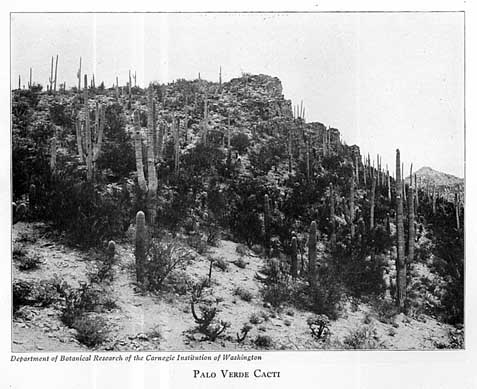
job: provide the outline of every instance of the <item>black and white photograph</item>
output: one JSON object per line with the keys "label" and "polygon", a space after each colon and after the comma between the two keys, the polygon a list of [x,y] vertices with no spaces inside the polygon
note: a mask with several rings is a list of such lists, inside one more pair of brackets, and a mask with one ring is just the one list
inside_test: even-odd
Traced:
{"label": "black and white photograph", "polygon": [[10,13],[11,175],[11,259],[11,309],[11,353],[168,352],[229,352],[244,358],[251,352],[313,351],[323,353],[338,350],[374,352],[392,350],[437,351],[466,349],[465,309],[465,216],[464,12],[271,12],[27,13]]}

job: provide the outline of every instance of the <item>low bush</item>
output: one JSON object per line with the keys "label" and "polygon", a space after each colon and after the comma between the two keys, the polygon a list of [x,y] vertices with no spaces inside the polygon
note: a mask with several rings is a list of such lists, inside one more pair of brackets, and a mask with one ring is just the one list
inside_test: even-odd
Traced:
{"label": "low bush", "polygon": [[51,305],[59,300],[60,296],[55,285],[50,280],[34,281],[15,280],[12,285],[13,305],[13,313],[17,312],[20,307],[25,305],[45,307]]}
{"label": "low bush", "polygon": [[214,259],[213,266],[217,267],[218,268],[222,271],[226,272],[228,270],[229,264],[223,257],[219,257]]}
{"label": "low bush", "polygon": [[41,258],[37,255],[33,255],[27,255],[17,260],[17,265],[19,269],[19,270],[23,271],[34,270],[38,268],[42,262]]}
{"label": "low bush", "polygon": [[96,346],[102,343],[107,339],[108,332],[108,325],[107,321],[103,318],[97,315],[84,315],[74,320],[72,326],[77,332],[76,337],[79,342],[91,348]]}
{"label": "low bush", "polygon": [[343,343],[346,348],[355,349],[372,349],[381,348],[381,344],[377,335],[376,329],[374,326],[370,325],[367,326],[365,325],[350,331],[348,335],[343,339]]}
{"label": "low bush", "polygon": [[242,287],[238,287],[234,290],[233,294],[238,296],[244,301],[248,302],[252,301],[253,297],[253,294],[248,290]]}
{"label": "low bush", "polygon": [[61,319],[66,326],[70,327],[74,327],[74,323],[86,313],[91,312],[100,312],[116,308],[117,306],[114,300],[109,297],[105,290],[92,284],[82,283],[78,289],[69,288],[65,291],[64,304],[62,311]]}
{"label": "low bush", "polygon": [[252,324],[256,325],[261,323],[262,321],[262,319],[259,314],[255,313],[253,313],[250,315],[249,322]]}
{"label": "low bush", "polygon": [[257,347],[262,348],[268,349],[272,347],[273,342],[271,337],[267,335],[259,335],[255,338],[254,343]]}
{"label": "low bush", "polygon": [[242,269],[246,268],[248,262],[246,262],[241,256],[240,258],[232,262],[233,264]]}
{"label": "low bush", "polygon": [[189,250],[182,246],[182,244],[177,240],[168,236],[163,236],[161,237],[151,239],[148,252],[148,259],[145,264],[145,272],[144,270],[145,281],[144,286],[146,290],[157,292],[162,290],[166,280],[172,272],[192,259],[192,256]]}

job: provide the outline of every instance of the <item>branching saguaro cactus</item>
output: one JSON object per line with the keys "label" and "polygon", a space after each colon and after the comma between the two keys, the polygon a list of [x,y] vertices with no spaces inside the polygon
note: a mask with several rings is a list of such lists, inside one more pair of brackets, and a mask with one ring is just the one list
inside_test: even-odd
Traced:
{"label": "branching saguaro cactus", "polygon": [[310,231],[308,241],[308,269],[309,273],[308,274],[311,287],[314,286],[316,282],[316,272],[317,250],[317,228],[316,221],[312,221],[310,225]]}
{"label": "branching saguaro cactus", "polygon": [[412,182],[412,165],[411,163],[410,172],[410,180],[408,196],[408,255],[407,262],[412,263],[414,259],[415,241],[415,228],[414,223],[415,223],[414,200],[414,192]]}
{"label": "branching saguaro cactus", "polygon": [[403,201],[402,194],[403,194],[401,174],[400,152],[398,148],[396,151],[396,202],[397,244],[397,256],[396,260],[397,282],[397,303],[400,310],[403,311],[406,297],[406,272],[405,249],[404,233],[403,214]]}
{"label": "branching saguaro cactus", "polygon": [[134,112],[135,140],[136,167],[138,176],[138,184],[140,189],[146,196],[146,198],[148,221],[150,225],[154,225],[156,218],[156,203],[158,183],[155,164],[154,145],[153,104],[152,87],[150,86],[147,93],[148,97],[147,128],[147,169],[148,179],[146,183],[144,171],[142,149],[142,139],[139,120],[139,112]]}
{"label": "branching saguaro cactus", "polygon": [[264,199],[264,243],[266,255],[268,256],[270,255],[271,237],[270,227],[271,223],[270,206],[270,200],[268,194],[265,194]]}
{"label": "branching saguaro cactus", "polygon": [[136,279],[138,284],[143,285],[144,281],[145,270],[146,256],[146,227],[145,216],[144,212],[140,211],[136,215],[136,225],[135,248],[135,257]]}
{"label": "branching saguaro cactus", "polygon": [[[100,103],[96,103],[95,112],[94,110],[95,120],[93,130],[91,129],[90,114],[88,100],[88,91],[86,87],[83,89],[84,103],[83,121],[77,116],[76,127],[76,132],[78,153],[81,160],[86,163],[87,169],[87,180],[92,181],[96,162],[99,156],[101,150],[103,135],[105,120],[105,111]],[[85,85],[87,85],[87,77],[85,74]]]}

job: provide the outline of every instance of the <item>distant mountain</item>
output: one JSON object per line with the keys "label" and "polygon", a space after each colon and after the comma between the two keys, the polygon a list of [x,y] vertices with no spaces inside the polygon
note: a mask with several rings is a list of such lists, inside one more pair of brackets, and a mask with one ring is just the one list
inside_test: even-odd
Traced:
{"label": "distant mountain", "polygon": [[[435,170],[429,167],[423,167],[415,172],[419,186],[424,187],[429,184],[429,187],[433,187],[435,185],[437,189],[442,189],[446,188],[451,189],[456,189],[463,190],[464,183],[464,179],[445,173]],[[409,184],[409,176],[404,180]]]}

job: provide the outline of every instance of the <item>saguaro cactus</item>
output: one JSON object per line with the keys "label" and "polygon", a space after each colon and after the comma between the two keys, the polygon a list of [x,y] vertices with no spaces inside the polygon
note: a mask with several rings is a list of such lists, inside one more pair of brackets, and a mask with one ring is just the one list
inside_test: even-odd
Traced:
{"label": "saguaro cactus", "polygon": [[405,249],[403,215],[403,200],[402,196],[403,194],[401,174],[400,152],[398,148],[396,151],[396,203],[397,241],[397,256],[396,260],[397,282],[397,303],[401,311],[404,310],[404,306],[406,297],[406,272]]}
{"label": "saguaro cactus", "polygon": [[460,227],[460,201],[458,192],[455,192],[455,198],[454,202],[456,219],[456,227],[459,231]]}
{"label": "saguaro cactus", "polygon": [[412,165],[411,163],[410,172],[410,180],[408,196],[408,255],[407,262],[412,263],[414,259],[415,239],[415,227],[414,222],[415,224],[414,201],[414,192],[412,182]]}
{"label": "saguaro cactus", "polygon": [[119,101],[119,85],[118,78],[116,75],[116,81],[115,90],[116,100]]}
{"label": "saguaro cactus", "polygon": [[174,170],[176,174],[179,172],[180,149],[180,119],[178,118],[173,117],[173,124],[174,148]]}
{"label": "saguaro cactus", "polygon": [[374,220],[375,202],[376,182],[376,175],[372,170],[371,182],[370,203],[370,230],[374,230]]}
{"label": "saguaro cactus", "polygon": [[436,215],[436,205],[437,195],[436,190],[436,186],[434,183],[433,187],[432,196],[432,211],[433,215]]}
{"label": "saguaro cactus", "polygon": [[293,236],[291,242],[291,265],[290,269],[292,277],[296,279],[298,272],[298,245],[296,236]]}
{"label": "saguaro cactus", "polygon": [[206,94],[204,102],[204,117],[202,123],[202,142],[205,144],[207,144],[208,129],[208,99]]}
{"label": "saguaro cactus", "polygon": [[57,76],[58,60],[58,53],[56,56],[55,68],[54,75],[54,91],[56,94],[57,88]]}
{"label": "saguaro cactus", "polygon": [[335,210],[335,195],[333,185],[334,184],[330,183],[330,237],[331,247],[334,251],[334,249],[336,245],[336,231]]}
{"label": "saguaro cactus", "polygon": [[108,262],[111,263],[114,261],[115,251],[115,243],[112,239],[111,241],[109,241],[107,249],[107,254]]}
{"label": "saguaro cactus", "polygon": [[135,138],[135,144],[136,166],[138,177],[138,184],[140,189],[146,196],[148,222],[152,225],[154,225],[156,217],[156,206],[157,190],[158,184],[155,164],[154,143],[153,107],[152,86],[149,86],[147,93],[148,99],[147,126],[147,166],[148,180],[146,183],[144,172],[142,149],[142,139],[140,130],[139,115],[137,111],[134,114]]}
{"label": "saguaro cactus", "polygon": [[310,229],[308,241],[308,261],[309,279],[313,286],[314,282],[315,284],[316,272],[317,250],[317,228],[316,221],[312,221],[310,225]]}
{"label": "saguaro cactus", "polygon": [[[76,129],[78,153],[82,161],[86,162],[87,172],[87,180],[91,181],[93,178],[94,169],[101,150],[105,119],[105,111],[101,104],[96,103],[95,112],[94,132],[91,128],[90,114],[88,100],[88,91],[87,87],[83,87],[84,105],[83,121],[81,122],[79,117],[77,118],[76,125]],[[87,75],[84,76],[85,85],[87,85]]]}
{"label": "saguaro cactus", "polygon": [[57,139],[56,137],[52,137],[51,139],[50,152],[50,169],[52,174],[54,174],[56,169],[56,165],[57,147]]}
{"label": "saguaro cactus", "polygon": [[140,211],[136,213],[136,226],[135,249],[136,278],[139,284],[142,285],[144,282],[144,277],[146,258],[146,229],[145,216],[144,212]]}
{"label": "saguaro cactus", "polygon": [[264,199],[264,243],[266,254],[268,257],[270,254],[271,237],[270,228],[270,218],[271,220],[270,212],[270,200],[268,194],[265,194]]}
{"label": "saguaro cactus", "polygon": [[81,90],[81,82],[82,76],[81,71],[82,59],[80,56],[79,67],[79,68],[77,72],[78,84],[78,92],[82,91]]}
{"label": "saguaro cactus", "polygon": [[53,87],[54,79],[53,72],[54,58],[52,55],[51,60],[51,67],[49,79],[49,90],[51,94],[53,91]]}
{"label": "saguaro cactus", "polygon": [[350,225],[350,233],[352,238],[354,237],[355,233],[355,227],[354,223],[355,213],[355,204],[354,200],[355,192],[355,182],[354,175],[351,176],[350,188],[349,209],[349,215],[350,221],[349,219]]}

